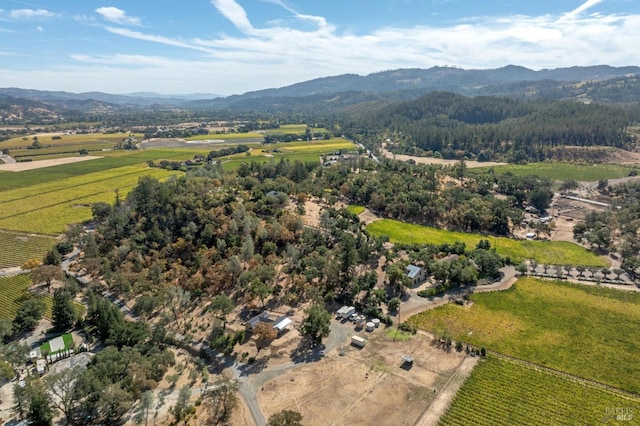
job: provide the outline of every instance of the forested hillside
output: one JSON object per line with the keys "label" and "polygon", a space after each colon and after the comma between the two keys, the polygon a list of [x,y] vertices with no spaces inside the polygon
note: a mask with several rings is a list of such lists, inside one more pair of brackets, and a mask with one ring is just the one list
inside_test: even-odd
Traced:
{"label": "forested hillside", "polygon": [[440,155],[445,158],[476,158],[482,161],[497,159],[516,162],[525,160],[540,161],[548,158],[552,148],[563,145],[582,146],[610,146],[629,149],[637,142],[627,132],[628,126],[638,121],[637,108],[627,108],[569,101],[526,101],[497,97],[483,97],[469,98],[447,92],[434,92],[413,101],[396,104],[345,122],[344,129],[354,128],[356,134],[365,129],[388,135],[396,144],[390,146],[390,150],[397,152],[407,152],[420,155]]}

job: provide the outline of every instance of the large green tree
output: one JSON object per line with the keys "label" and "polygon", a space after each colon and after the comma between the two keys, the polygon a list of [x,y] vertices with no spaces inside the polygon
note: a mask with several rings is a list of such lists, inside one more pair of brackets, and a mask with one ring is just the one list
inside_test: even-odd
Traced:
{"label": "large green tree", "polygon": [[63,288],[55,289],[53,300],[52,315],[52,321],[54,328],[60,331],[66,331],[71,328],[72,328],[76,320],[76,313],[72,301],[71,295],[67,289]]}
{"label": "large green tree", "polygon": [[301,331],[302,335],[306,336],[319,343],[322,339],[324,337],[328,336],[330,332],[331,315],[323,306],[316,304],[304,310],[306,316],[303,320],[301,327]]}

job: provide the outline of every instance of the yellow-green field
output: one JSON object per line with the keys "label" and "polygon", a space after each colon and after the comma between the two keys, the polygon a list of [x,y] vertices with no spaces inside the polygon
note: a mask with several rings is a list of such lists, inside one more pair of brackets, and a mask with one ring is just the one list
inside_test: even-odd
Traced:
{"label": "yellow-green field", "polygon": [[[293,134],[304,135],[308,127],[306,124],[284,124],[286,125],[281,125],[276,129],[268,129],[264,132],[269,135],[278,134]],[[315,133],[322,134],[328,131],[324,128],[314,127],[309,129]]]}
{"label": "yellow-green field", "polygon": [[264,138],[264,134],[253,132],[249,132],[247,133],[224,133],[218,134],[196,135],[192,136],[184,139],[189,141],[198,140],[229,140],[252,139],[258,138],[262,139]]}
{"label": "yellow-green field", "polygon": [[[32,297],[28,289],[32,284],[28,275],[23,274],[9,277],[0,277],[0,318],[4,318],[13,320],[18,309],[24,301]],[[51,318],[51,313],[53,301],[51,296],[42,296],[42,299],[45,303],[46,307],[44,315],[47,318]]]}
{"label": "yellow-green field", "polygon": [[616,409],[627,410],[635,419],[640,411],[640,399],[609,391],[599,387],[588,386],[583,383],[522,364],[488,355],[486,360],[481,360],[456,396],[446,414],[441,418],[439,425],[480,426],[557,425],[633,424],[628,421],[616,421]]}
{"label": "yellow-green field", "polygon": [[347,140],[340,138],[334,138],[329,140],[279,143],[264,145],[259,148],[255,148],[248,151],[251,154],[242,153],[220,158],[222,165],[225,170],[235,170],[244,162],[249,163],[253,161],[262,163],[279,162],[282,158],[291,161],[300,160],[306,162],[319,162],[321,155],[328,155],[340,150],[357,150],[357,146]]}
{"label": "yellow-green field", "polygon": [[471,307],[449,304],[411,316],[409,322],[422,329],[436,332],[446,330],[456,339],[501,353],[605,384],[640,395],[640,377],[637,373],[640,362],[640,293],[626,292],[601,287],[581,285],[560,281],[548,281],[532,278],[523,278],[507,291],[474,294],[470,297],[474,303]]}
{"label": "yellow-green field", "polygon": [[345,209],[351,213],[357,215],[359,215],[365,211],[367,209],[363,206],[357,205],[350,205]]}
{"label": "yellow-green field", "polygon": [[33,258],[42,259],[46,253],[56,242],[55,238],[44,236],[39,236],[22,233],[18,233],[0,230],[0,263],[0,268],[3,268],[22,265],[25,261]]}
{"label": "yellow-green field", "polygon": [[[26,149],[34,143],[33,136],[17,137],[0,143],[0,148],[10,148],[10,155],[20,161],[58,158],[67,155],[77,155],[81,149],[85,149],[92,153],[99,152],[112,148],[123,140],[131,135],[130,133],[118,133],[110,134],[93,133],[89,134],[74,134],[68,135],[56,134],[43,134],[37,135],[38,141],[44,147],[36,149]],[[139,140],[142,138],[143,134],[133,134]],[[59,136],[63,139],[53,139],[53,136]]]}
{"label": "yellow-green field", "polygon": [[473,248],[483,239],[489,240],[491,244],[502,257],[508,256],[514,262],[519,262],[528,259],[532,259],[541,264],[565,264],[609,267],[610,263],[606,258],[600,257],[574,243],[563,241],[545,241],[515,240],[503,237],[484,236],[479,234],[473,234],[450,231],[387,219],[372,222],[366,229],[372,234],[378,236],[388,235],[391,242],[409,244],[433,244],[437,245],[459,241],[464,242],[468,248]]}
{"label": "yellow-green field", "polygon": [[0,192],[0,228],[29,232],[52,234],[63,232],[68,224],[84,221],[91,218],[91,203],[105,202],[112,203],[115,199],[117,189],[122,199],[137,183],[139,178],[146,175],[162,179],[179,172],[171,172],[161,169],[151,169],[144,165],[136,165],[117,168],[53,181],[24,188]]}

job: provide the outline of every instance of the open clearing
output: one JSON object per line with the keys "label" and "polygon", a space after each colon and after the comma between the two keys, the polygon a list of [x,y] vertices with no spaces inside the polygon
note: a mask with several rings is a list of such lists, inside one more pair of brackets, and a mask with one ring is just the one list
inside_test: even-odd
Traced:
{"label": "open clearing", "polygon": [[[401,161],[407,161],[412,160],[418,164],[431,164],[449,166],[459,163],[459,160],[453,160],[430,157],[423,157],[400,154],[395,154],[387,150],[384,144],[381,151],[384,157]],[[465,164],[467,168],[473,168],[492,167],[502,165],[506,165],[506,163],[492,162],[482,162],[471,160],[465,160]]]}
{"label": "open clearing", "polygon": [[606,258],[597,256],[577,244],[565,241],[547,241],[515,240],[503,237],[497,237],[451,231],[411,224],[389,219],[381,219],[373,222],[366,227],[371,234],[378,236],[387,235],[392,243],[417,244],[436,244],[453,243],[457,241],[464,242],[468,248],[474,248],[481,239],[488,240],[501,256],[508,256],[514,262],[519,262],[528,259],[533,259],[542,264],[567,264],[591,266],[609,266],[609,262]]}
{"label": "open clearing", "polygon": [[30,170],[61,165],[93,160],[102,157],[94,156],[83,156],[79,157],[69,157],[36,161],[7,164],[0,164],[0,171],[20,172]]}
{"label": "open clearing", "polygon": [[[407,341],[396,341],[382,333],[364,336],[370,339],[361,351],[351,345],[330,353],[318,361],[288,372],[264,384],[257,397],[266,418],[284,408],[301,412],[305,425],[367,425],[373,424],[414,425],[439,394],[433,390],[440,390],[463,361],[465,355],[454,352],[448,353],[433,346],[429,337],[419,334]],[[403,354],[412,355],[415,360],[412,368],[401,368]],[[341,349],[345,355],[338,355]]]}
{"label": "open clearing", "polygon": [[534,175],[559,181],[573,180],[578,181],[597,181],[603,179],[607,179],[622,178],[628,176],[633,169],[637,170],[637,167],[626,166],[611,164],[582,164],[551,162],[544,163],[532,163],[525,165],[517,165],[513,164],[505,165],[500,165],[492,167],[494,173],[500,175],[508,172],[518,176]]}
{"label": "open clearing", "polygon": [[474,294],[470,297],[474,302],[471,308],[450,304],[412,316],[409,321],[420,328],[431,331],[448,330],[454,338],[504,354],[605,384],[629,392],[640,394],[640,376],[636,373],[640,360],[640,294],[593,286],[586,286],[560,281],[548,281],[531,278],[522,278],[507,291]]}

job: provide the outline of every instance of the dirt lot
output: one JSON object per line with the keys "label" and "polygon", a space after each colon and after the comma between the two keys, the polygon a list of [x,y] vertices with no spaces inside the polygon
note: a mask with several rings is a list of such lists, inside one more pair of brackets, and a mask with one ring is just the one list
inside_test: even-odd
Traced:
{"label": "dirt lot", "polygon": [[[385,335],[384,330],[378,329],[372,334],[360,332],[368,341],[367,345],[361,350],[349,345],[329,353],[319,361],[288,372],[264,384],[258,394],[258,400],[266,418],[278,411],[288,409],[300,412],[306,425],[366,425],[370,424],[407,425],[415,424],[438,394],[439,390],[460,365],[465,356],[454,351],[447,353],[433,346],[429,337],[419,334],[405,342],[395,341]],[[415,360],[412,368],[401,368],[403,354],[412,355]],[[396,410],[401,405],[403,410]]]}
{"label": "dirt lot", "polygon": [[26,162],[6,164],[0,164],[0,171],[5,171],[18,172],[54,166],[79,162],[97,159],[103,157],[95,156],[83,156],[79,157],[70,157],[54,159]]}
{"label": "dirt lot", "polygon": [[[428,164],[451,165],[458,163],[458,160],[450,160],[431,157],[421,157],[398,154],[394,154],[387,150],[385,146],[383,146],[382,151],[383,156],[401,161],[413,160],[419,164]],[[507,163],[491,162],[480,162],[471,160],[467,160],[465,163],[467,168],[472,168],[489,167],[506,164]]]}

